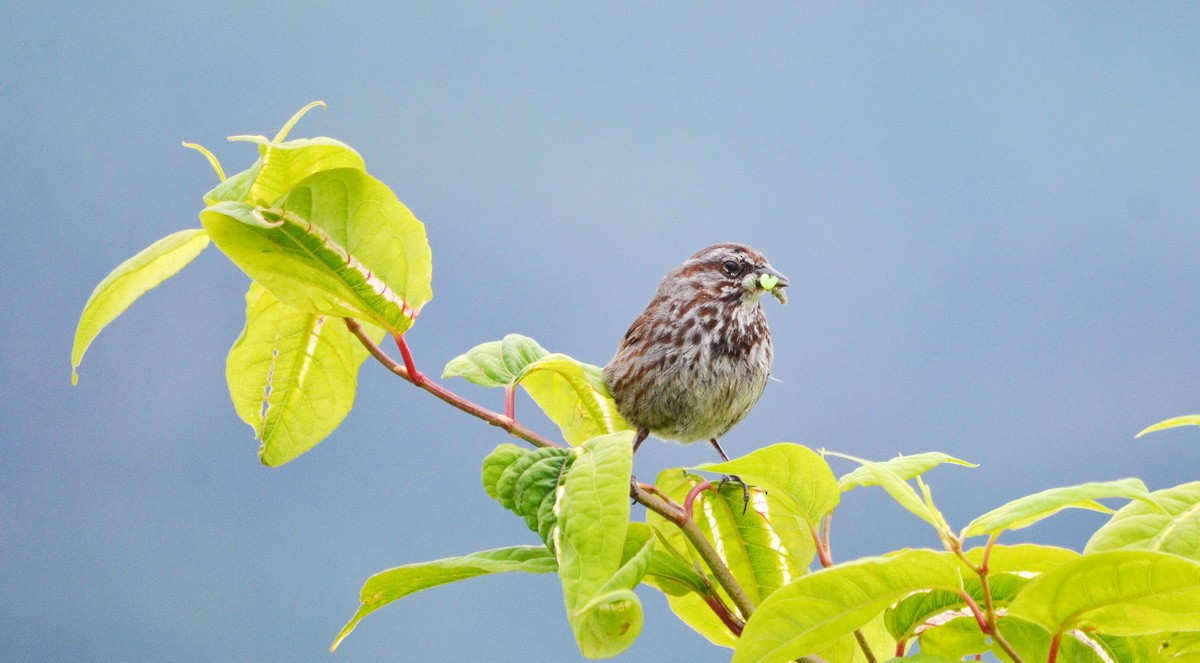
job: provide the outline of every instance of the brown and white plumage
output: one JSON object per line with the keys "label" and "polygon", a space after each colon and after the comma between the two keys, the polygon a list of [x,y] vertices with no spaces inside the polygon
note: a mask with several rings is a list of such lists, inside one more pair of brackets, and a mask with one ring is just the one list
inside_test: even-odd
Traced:
{"label": "brown and white plumage", "polygon": [[648,435],[689,444],[703,439],[715,442],[746,416],[763,392],[769,376],[773,353],[770,333],[760,299],[771,287],[781,288],[789,284],[758,251],[744,245],[725,243],[704,248],[665,276],[645,311],[631,324],[613,358],[603,370],[604,379],[623,417],[639,429],[638,444]]}

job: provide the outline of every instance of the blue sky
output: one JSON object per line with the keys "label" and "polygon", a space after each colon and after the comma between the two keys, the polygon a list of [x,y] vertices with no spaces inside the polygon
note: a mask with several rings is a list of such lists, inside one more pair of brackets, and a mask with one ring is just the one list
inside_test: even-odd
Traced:
{"label": "blue sky", "polygon": [[[434,254],[434,297],[409,337],[419,364],[431,371],[474,344],[520,331],[553,350],[602,365],[665,271],[708,243],[737,240],[760,248],[793,283],[789,307],[767,306],[776,341],[776,376],[756,410],[723,441],[732,455],[782,440],[873,458],[938,449],[983,466],[940,469],[929,477],[943,511],[956,526],[1013,497],[1057,485],[1138,475],[1155,489],[1195,480],[1200,453],[1195,428],[1133,440],[1136,430],[1166,417],[1200,411],[1196,386],[1200,218],[1200,11],[1190,4],[1044,3],[1011,4],[381,3],[346,6],[312,3],[4,5],[5,40],[0,45],[0,237],[7,249],[0,285],[11,318],[0,340],[0,625],[0,660],[457,660],[574,660],[577,656],[554,577],[504,575],[435,590],[372,614],[332,657],[324,651],[354,607],[362,580],[385,567],[536,540],[479,489],[479,459],[505,438],[366,364],[355,411],[327,442],[282,469],[259,466],[251,431],[234,415],[224,384],[224,356],[241,328],[246,277],[211,248],[176,279],[150,294],[96,340],[72,390],[67,359],[75,321],[92,287],[115,265],[161,236],[199,223],[200,195],[216,182],[203,158],[178,146],[184,139],[209,145],[232,171],[252,161],[253,150],[226,135],[272,132],[301,105],[323,98],[292,136],[330,135],[350,143],[426,224]],[[936,543],[931,531],[876,492],[855,491],[834,520],[834,555],[841,559]],[[722,660],[725,656],[676,621],[659,595],[645,592],[646,628],[625,660]],[[1080,548],[1102,517],[1074,512],[1006,537]],[[649,444],[638,454],[638,474],[711,460],[708,448]],[[498,393],[456,384],[469,396],[499,408]],[[530,424],[552,432],[527,401],[520,406]]]}

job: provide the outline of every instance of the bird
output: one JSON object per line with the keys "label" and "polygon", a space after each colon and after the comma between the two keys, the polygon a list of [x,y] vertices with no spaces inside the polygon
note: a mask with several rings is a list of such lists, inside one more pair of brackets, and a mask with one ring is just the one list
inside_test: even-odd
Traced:
{"label": "bird", "polygon": [[652,434],[662,440],[688,444],[707,439],[724,461],[730,460],[718,440],[742,420],[758,401],[768,381],[773,358],[772,338],[760,298],[769,292],[786,305],[789,280],[774,268],[761,252],[740,243],[719,243],[702,249],[665,275],[645,310],[630,325],[611,360],[602,368],[602,377],[621,416],[636,429],[633,452]]}

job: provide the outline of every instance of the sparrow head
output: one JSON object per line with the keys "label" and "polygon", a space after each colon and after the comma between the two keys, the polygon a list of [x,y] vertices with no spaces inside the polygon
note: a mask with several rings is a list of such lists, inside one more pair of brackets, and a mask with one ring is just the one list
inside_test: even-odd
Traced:
{"label": "sparrow head", "polygon": [[762,295],[769,292],[786,304],[786,297],[782,290],[789,285],[789,279],[773,268],[762,253],[748,246],[734,243],[723,243],[710,246],[696,253],[674,271],[689,285],[694,292],[705,292],[724,301],[739,301],[746,304],[757,304]]}

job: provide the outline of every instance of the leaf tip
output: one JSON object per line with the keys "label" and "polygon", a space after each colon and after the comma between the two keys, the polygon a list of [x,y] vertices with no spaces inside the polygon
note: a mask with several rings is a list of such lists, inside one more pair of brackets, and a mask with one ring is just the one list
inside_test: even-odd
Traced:
{"label": "leaf tip", "polygon": [[224,182],[227,178],[219,161],[213,153],[201,145],[184,141],[182,144],[185,148],[193,149],[203,154],[216,173],[220,181]]}
{"label": "leaf tip", "polygon": [[1200,426],[1200,415],[1185,415],[1164,420],[1147,427],[1135,435],[1133,439],[1137,439],[1149,433],[1189,425]]}
{"label": "leaf tip", "polygon": [[276,135],[272,143],[278,143],[283,142],[294,126],[309,110],[319,106],[326,109],[328,106],[324,101],[318,100],[308,104],[294,114],[285,124]]}

